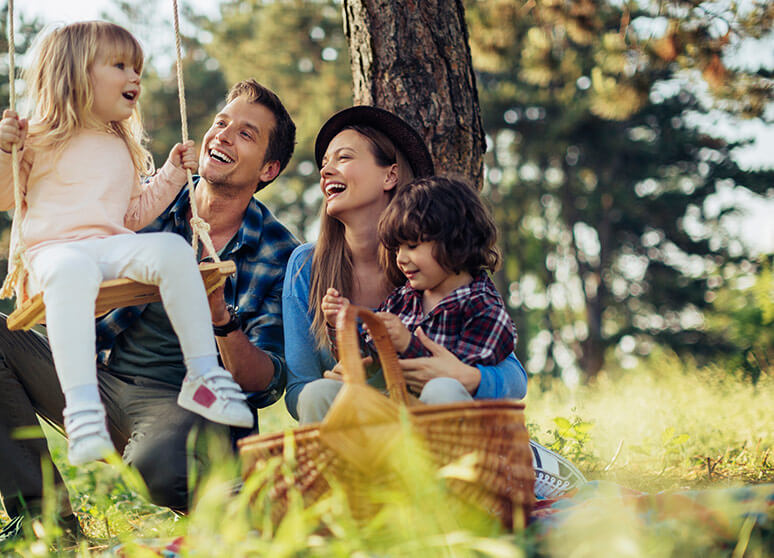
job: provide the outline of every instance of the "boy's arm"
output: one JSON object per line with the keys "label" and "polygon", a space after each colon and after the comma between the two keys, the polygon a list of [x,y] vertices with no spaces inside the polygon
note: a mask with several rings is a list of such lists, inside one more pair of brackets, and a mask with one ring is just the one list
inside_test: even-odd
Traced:
{"label": "boy's arm", "polygon": [[505,310],[500,299],[490,296],[486,293],[482,293],[470,299],[464,304],[463,315],[463,323],[458,340],[455,346],[450,348],[454,354],[464,362],[472,365],[494,365],[502,361],[514,350],[516,335],[515,326]]}

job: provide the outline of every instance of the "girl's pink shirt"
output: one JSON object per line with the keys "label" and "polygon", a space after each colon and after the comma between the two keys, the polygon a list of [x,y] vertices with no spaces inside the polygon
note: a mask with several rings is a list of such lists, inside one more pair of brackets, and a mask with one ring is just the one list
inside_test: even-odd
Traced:
{"label": "girl's pink shirt", "polygon": [[[187,173],[168,162],[147,182],[142,184],[134,169],[127,146],[121,138],[108,133],[83,129],[71,139],[56,158],[50,150],[34,151],[26,147],[21,153],[20,180],[25,199],[21,219],[14,218],[13,227],[21,226],[23,241],[32,256],[35,250],[51,244],[103,237],[134,232],[149,224],[168,207],[186,181]],[[0,211],[14,208],[14,197],[11,167],[11,155],[0,150]]]}

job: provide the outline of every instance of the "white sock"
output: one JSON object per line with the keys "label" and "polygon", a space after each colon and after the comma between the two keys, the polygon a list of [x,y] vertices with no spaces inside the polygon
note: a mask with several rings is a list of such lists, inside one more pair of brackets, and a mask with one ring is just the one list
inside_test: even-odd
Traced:
{"label": "white sock", "polygon": [[207,375],[212,370],[219,367],[218,361],[216,355],[207,355],[203,356],[185,359],[185,363],[187,371],[187,376],[191,379],[198,377]]}
{"label": "white sock", "polygon": [[64,391],[64,394],[67,408],[76,411],[80,408],[95,403],[100,403],[101,401],[97,384],[86,384],[84,385],[75,386]]}

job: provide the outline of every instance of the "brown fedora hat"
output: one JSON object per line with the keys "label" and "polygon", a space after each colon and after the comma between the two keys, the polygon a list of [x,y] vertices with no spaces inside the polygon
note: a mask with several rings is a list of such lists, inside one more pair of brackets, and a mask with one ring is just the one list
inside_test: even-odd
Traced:
{"label": "brown fedora hat", "polygon": [[411,166],[416,178],[434,175],[434,166],[431,156],[423,139],[411,126],[398,116],[386,110],[377,107],[362,105],[348,108],[334,114],[323,125],[317,135],[315,143],[315,157],[318,168],[322,168],[322,159],[331,140],[343,129],[349,126],[367,126],[375,129],[386,135],[403,154]]}

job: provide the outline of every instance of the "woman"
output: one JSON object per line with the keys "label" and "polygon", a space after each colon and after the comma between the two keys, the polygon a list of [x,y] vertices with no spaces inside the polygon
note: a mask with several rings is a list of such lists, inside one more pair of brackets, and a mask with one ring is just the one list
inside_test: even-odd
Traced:
{"label": "woman", "polygon": [[[295,249],[289,260],[283,287],[283,321],[288,378],[285,400],[288,412],[302,424],[322,421],[342,385],[341,376],[336,370],[336,361],[328,345],[327,328],[321,305],[327,289],[332,287],[355,304],[375,309],[404,279],[397,269],[382,269],[379,263],[377,225],[381,214],[395,193],[413,179],[434,174],[433,162],[423,140],[408,124],[394,114],[375,107],[357,106],[335,113],[322,127],[315,141],[315,156],[321,175],[320,184],[323,194],[320,235],[316,244],[305,244]],[[468,366],[443,347],[419,332],[418,336],[433,356],[399,360],[408,384],[423,386],[420,400],[430,403],[499,398],[523,398],[526,394],[527,375],[524,369],[512,353],[496,366]],[[567,460],[534,442],[530,442],[536,474],[536,497],[553,499],[585,482],[582,474]],[[375,387],[384,387],[382,374],[375,374],[368,381]]]}
{"label": "woman", "polygon": [[[323,194],[320,235],[317,243],[299,246],[290,257],[283,290],[283,317],[286,356],[289,372],[285,400],[289,412],[302,423],[321,421],[341,386],[341,376],[334,371],[336,361],[328,347],[326,323],[320,306],[327,288],[332,287],[355,304],[375,309],[404,278],[395,283],[387,277],[401,277],[398,271],[381,269],[378,258],[377,221],[395,192],[416,177],[431,176],[434,172],[433,162],[423,140],[408,124],[390,112],[369,105],[346,109],[334,115],[323,125],[316,139],[315,156],[321,174],[320,183]],[[423,341],[434,356],[400,361],[407,378],[426,385],[420,398],[427,403],[485,398],[522,398],[526,393],[526,373],[513,354],[498,365],[474,367],[465,365],[443,347],[424,337]],[[370,377],[369,384],[383,388],[383,378],[378,374]]]}

